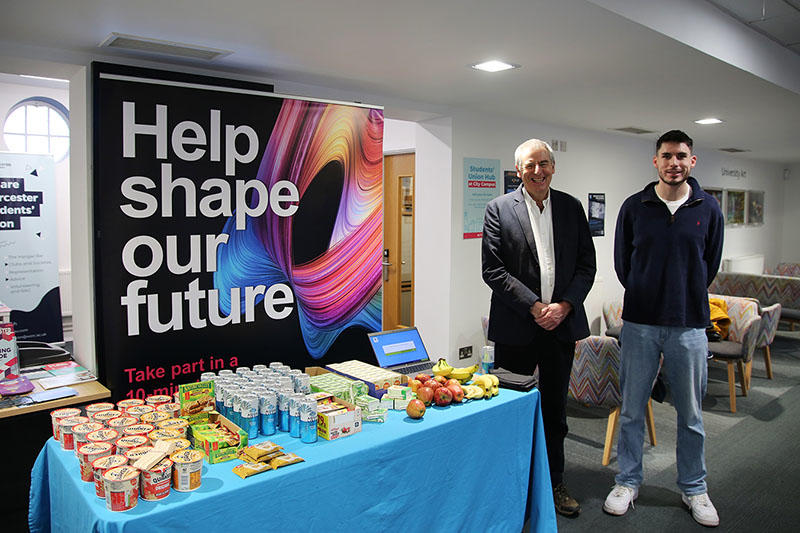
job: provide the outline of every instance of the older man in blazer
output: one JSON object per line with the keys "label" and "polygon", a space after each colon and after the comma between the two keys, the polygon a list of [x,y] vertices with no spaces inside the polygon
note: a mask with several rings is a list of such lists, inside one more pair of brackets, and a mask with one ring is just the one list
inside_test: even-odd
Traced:
{"label": "older man in blazer", "polygon": [[515,166],[523,184],[518,189],[491,201],[486,208],[482,247],[482,277],[492,291],[488,335],[495,344],[495,365],[517,373],[530,374],[538,367],[544,428],[556,510],[567,517],[580,513],[580,505],[568,492],[563,482],[564,464],[564,439],[568,430],[566,418],[566,398],[576,341],[590,335],[583,303],[593,284],[596,268],[595,251],[585,213],[579,199],[549,187],[555,171],[555,161],[551,147],[541,140],[532,139],[520,144],[515,153]]}

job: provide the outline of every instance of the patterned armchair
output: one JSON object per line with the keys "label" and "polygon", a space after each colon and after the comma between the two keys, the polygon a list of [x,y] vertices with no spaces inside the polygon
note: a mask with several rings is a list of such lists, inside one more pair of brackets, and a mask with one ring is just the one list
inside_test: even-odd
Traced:
{"label": "patterned armchair", "polygon": [[617,301],[609,303],[608,302],[603,304],[603,316],[606,326],[606,335],[614,338],[619,339],[620,334],[623,323],[622,319],[623,301]]}
{"label": "patterned armchair", "polygon": [[[761,325],[758,337],[756,341],[756,348],[764,349],[764,358],[766,374],[769,379],[773,379],[773,374],[771,364],[770,346],[774,340],[778,327],[782,310],[781,304],[777,303],[768,307],[760,308]],[[748,375],[748,385],[750,378]]]}
{"label": "patterned armchair", "polygon": [[734,361],[738,367],[739,379],[743,397],[746,396],[749,388],[749,378],[752,367],[752,357],[760,333],[761,319],[758,313],[759,306],[757,302],[750,298],[710,294],[709,296],[725,300],[731,323],[727,340],[708,343],[709,349],[715,359],[727,364],[730,405],[731,413],[736,413],[736,398],[734,368]]}
{"label": "patterned armchair", "polygon": [[[616,339],[605,336],[591,336],[576,343],[575,356],[569,384],[568,395],[578,402],[588,406],[603,407],[611,409],[608,419],[602,461],[603,467],[610,463],[611,450],[619,419],[620,409],[622,399],[619,382],[620,365],[619,352],[619,345]],[[656,446],[655,428],[651,401],[648,401],[646,420],[651,445]]]}
{"label": "patterned armchair", "polygon": [[772,274],[783,276],[796,277],[800,277],[800,263],[793,263],[783,262],[778,264]]}

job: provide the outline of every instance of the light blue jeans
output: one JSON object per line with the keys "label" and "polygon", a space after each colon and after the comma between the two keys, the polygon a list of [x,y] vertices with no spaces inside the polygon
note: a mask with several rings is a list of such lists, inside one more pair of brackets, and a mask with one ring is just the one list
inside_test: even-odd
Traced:
{"label": "light blue jeans", "polygon": [[621,333],[621,375],[622,405],[620,419],[620,433],[617,450],[619,472],[615,479],[617,484],[632,487],[639,487],[643,481],[642,462],[646,406],[659,368],[660,358],[663,353],[663,372],[668,382],[677,417],[677,442],[676,446],[677,484],[687,496],[706,493],[705,438],[702,414],[702,400],[706,393],[707,377],[707,338],[704,329],[645,325],[625,321]]}

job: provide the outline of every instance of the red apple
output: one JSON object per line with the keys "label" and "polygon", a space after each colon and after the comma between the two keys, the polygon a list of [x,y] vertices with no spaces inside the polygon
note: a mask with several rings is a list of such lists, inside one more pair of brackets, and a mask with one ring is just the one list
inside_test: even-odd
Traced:
{"label": "red apple", "polygon": [[459,383],[454,385],[447,385],[446,388],[450,390],[452,394],[453,398],[453,403],[461,403],[464,398],[464,392]]}
{"label": "red apple", "polygon": [[414,379],[415,379],[423,383],[424,383],[432,378],[429,374],[421,373],[416,375]]}
{"label": "red apple", "polygon": [[418,399],[422,401],[426,405],[430,405],[433,399],[434,393],[433,389],[429,387],[423,385],[418,389],[416,393]]}
{"label": "red apple", "polygon": [[424,384],[423,385],[430,388],[434,391],[442,386],[439,382],[433,379],[429,379],[428,381],[424,382]]}
{"label": "red apple", "polygon": [[456,386],[460,387],[460,383],[457,379],[451,378],[449,379],[448,379],[444,385],[448,387],[452,386]]}
{"label": "red apple", "polygon": [[442,385],[445,385],[447,381],[447,380],[448,379],[443,376],[437,375],[432,378]]}
{"label": "red apple", "polygon": [[412,392],[417,392],[418,388],[422,386],[422,382],[416,379],[413,379],[408,382],[408,386],[411,388]]}
{"label": "red apple", "polygon": [[447,406],[452,402],[453,398],[453,393],[446,387],[440,387],[434,391],[434,401],[437,406]]}
{"label": "red apple", "polygon": [[418,419],[422,418],[426,410],[426,407],[424,402],[418,399],[411,399],[406,408],[407,415],[413,419]]}

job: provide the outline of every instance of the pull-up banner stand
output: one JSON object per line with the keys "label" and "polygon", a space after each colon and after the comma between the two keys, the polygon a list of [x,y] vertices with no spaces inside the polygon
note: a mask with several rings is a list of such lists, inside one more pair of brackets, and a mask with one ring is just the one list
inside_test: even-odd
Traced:
{"label": "pull-up banner stand", "polygon": [[117,398],[173,393],[179,384],[196,380],[201,372],[280,361],[297,369],[369,356],[367,333],[381,328],[382,170],[383,111],[379,108],[277,95],[266,85],[98,63],[93,63],[95,276],[98,360],[101,376]]}

